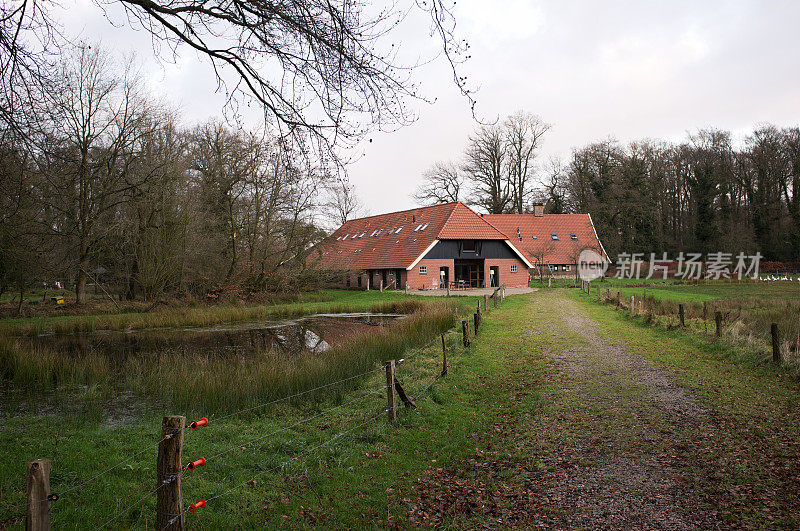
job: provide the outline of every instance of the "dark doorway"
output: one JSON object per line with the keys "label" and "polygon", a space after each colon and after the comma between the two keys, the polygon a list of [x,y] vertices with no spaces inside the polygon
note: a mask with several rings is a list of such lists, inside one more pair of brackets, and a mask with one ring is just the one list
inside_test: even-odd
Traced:
{"label": "dark doorway", "polygon": [[381,270],[381,274],[382,286],[384,289],[388,288],[387,271],[387,270],[383,269],[385,270]]}
{"label": "dark doorway", "polygon": [[469,287],[476,288],[484,286],[484,260],[455,260],[454,269],[454,280],[456,288],[465,288]]}
{"label": "dark doorway", "polygon": [[499,287],[500,283],[499,266],[490,266],[490,287]]}
{"label": "dark doorway", "polygon": [[445,266],[441,267],[440,268],[439,276],[440,280],[440,289],[446,289],[450,281],[449,268]]}

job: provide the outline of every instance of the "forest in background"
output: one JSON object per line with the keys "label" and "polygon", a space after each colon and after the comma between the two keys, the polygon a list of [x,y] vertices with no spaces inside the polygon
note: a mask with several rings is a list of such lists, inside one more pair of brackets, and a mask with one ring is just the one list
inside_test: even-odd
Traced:
{"label": "forest in background", "polygon": [[678,143],[647,139],[626,144],[608,139],[575,150],[567,160],[553,158],[542,164],[537,153],[550,126],[531,113],[519,112],[495,125],[482,126],[471,136],[460,161],[435,163],[426,173],[424,183],[413,196],[420,205],[460,200],[490,213],[530,213],[535,203],[545,203],[545,213],[590,213],[601,241],[612,258],[621,253],[667,253],[671,258],[682,251],[706,254],[710,252],[761,253],[766,261],[800,261],[800,127],[758,126],[738,144],[729,132],[712,129],[700,130]]}
{"label": "forest in background", "polygon": [[245,292],[295,290],[310,281],[303,260],[307,248],[325,234],[323,226],[337,225],[359,207],[351,186],[334,165],[325,165],[309,148],[295,140],[234,128],[221,122],[210,122],[187,129],[179,126],[179,117],[141,88],[131,64],[120,65],[99,49],[85,46],[61,61],[62,90],[41,92],[42,107],[22,135],[7,128],[0,139],[0,293],[56,285],[76,291],[79,303],[85,300],[87,283],[111,284],[115,297],[151,300],[166,292],[205,295],[223,291]]}

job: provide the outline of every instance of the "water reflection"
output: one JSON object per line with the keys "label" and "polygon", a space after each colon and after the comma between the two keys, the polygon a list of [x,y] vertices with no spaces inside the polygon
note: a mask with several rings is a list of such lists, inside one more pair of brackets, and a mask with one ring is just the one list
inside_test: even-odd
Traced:
{"label": "water reflection", "polygon": [[261,321],[201,328],[169,328],[128,331],[100,331],[88,333],[42,335],[27,339],[36,347],[44,347],[66,355],[84,356],[88,354],[101,354],[119,361],[132,356],[162,356],[168,354],[199,354],[224,357],[270,353],[287,356],[296,356],[306,353],[319,354],[350,337],[370,333],[377,327],[383,326],[401,317],[401,315],[360,313],[356,314],[320,314],[287,321]]}

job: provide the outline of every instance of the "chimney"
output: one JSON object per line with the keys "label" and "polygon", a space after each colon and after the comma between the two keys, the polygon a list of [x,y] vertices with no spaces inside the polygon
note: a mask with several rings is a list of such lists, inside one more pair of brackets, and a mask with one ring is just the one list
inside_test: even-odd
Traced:
{"label": "chimney", "polygon": [[538,217],[542,217],[543,216],[543,212],[544,206],[542,203],[536,203],[532,206],[534,206],[534,216]]}

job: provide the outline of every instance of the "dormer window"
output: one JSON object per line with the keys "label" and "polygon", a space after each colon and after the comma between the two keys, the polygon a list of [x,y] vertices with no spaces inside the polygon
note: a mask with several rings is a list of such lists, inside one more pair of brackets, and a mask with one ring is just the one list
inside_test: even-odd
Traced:
{"label": "dormer window", "polygon": [[414,232],[417,232],[421,230],[422,226],[422,224],[418,225],[414,230]]}
{"label": "dormer window", "polygon": [[421,231],[424,230],[428,227],[429,223],[424,223],[426,224],[422,225],[420,229]]}
{"label": "dormer window", "polygon": [[559,241],[559,238],[557,234],[551,234],[551,236],[552,240],[557,241]]}
{"label": "dormer window", "polygon": [[474,240],[463,240],[462,243],[462,252],[469,252],[473,253],[476,252],[476,241]]}
{"label": "dormer window", "polygon": [[576,234],[570,234],[570,237],[572,241],[577,241],[578,239]]}
{"label": "dormer window", "polygon": [[403,228],[403,226],[399,226],[395,232],[395,234],[399,233]]}

